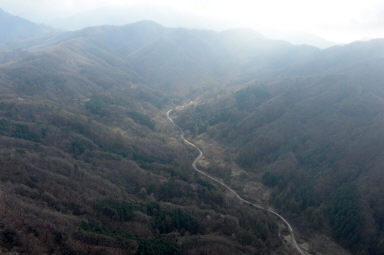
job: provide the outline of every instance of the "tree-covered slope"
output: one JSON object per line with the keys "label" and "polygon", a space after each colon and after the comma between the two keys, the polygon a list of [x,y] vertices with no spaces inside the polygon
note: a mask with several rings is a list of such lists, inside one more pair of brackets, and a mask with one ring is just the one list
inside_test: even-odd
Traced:
{"label": "tree-covered slope", "polygon": [[151,22],[141,22],[120,27],[106,26],[53,35],[44,41],[38,39],[22,44],[25,48],[0,54],[0,168],[1,190],[0,245],[4,251],[34,254],[54,253],[63,254],[150,254],[155,250],[166,254],[291,254],[290,250],[282,244],[275,218],[238,204],[219,187],[196,175],[190,165],[196,152],[184,146],[164,114],[170,107],[194,101],[178,113],[178,123],[193,136],[209,137],[228,149],[238,165],[247,171],[246,175],[233,176],[230,168],[207,169],[238,189],[250,185],[249,181],[261,182],[272,191],[271,201],[303,234],[324,233],[357,254],[381,254],[383,229],[382,172],[383,130],[383,44],[380,40],[321,50],[267,39],[251,31],[239,30],[220,32],[167,28]]}
{"label": "tree-covered slope", "polygon": [[296,224],[309,231],[321,231],[328,234],[344,246],[359,254],[379,254],[383,252],[382,241],[382,202],[380,197],[383,192],[381,182],[384,177],[383,168],[383,120],[384,92],[382,71],[384,67],[380,49],[384,47],[382,41],[364,42],[322,51],[315,60],[309,59],[305,71],[300,65],[288,67],[284,72],[285,79],[278,73],[275,79],[261,80],[254,79],[231,85],[232,92],[224,92],[219,96],[202,96],[198,104],[188,108],[179,115],[178,123],[195,135],[205,135],[232,149],[236,162],[254,178],[272,189],[272,201],[280,210],[289,211]]}
{"label": "tree-covered slope", "polygon": [[[204,67],[197,66],[195,53],[202,58],[201,39],[195,39],[200,46],[194,49],[181,43],[177,54],[172,51],[185,34],[193,38],[194,31],[168,30],[157,25],[144,23],[120,28],[104,27],[74,32],[60,40],[4,58],[0,67],[0,197],[0,253],[12,252],[22,254],[199,254],[204,251],[213,254],[287,254],[291,252],[280,240],[275,219],[256,210],[246,208],[229,197],[224,190],[195,174],[191,166],[195,153],[182,144],[175,129],[167,121],[165,113],[168,108],[184,100],[186,93],[169,92],[177,85],[163,86],[173,79],[171,66],[175,66],[179,81],[189,81],[179,91],[188,90],[204,80]],[[156,75],[155,67],[167,69],[171,75]],[[202,74],[200,78],[183,72],[193,65],[197,67],[191,73]],[[207,65],[213,65],[214,53],[206,58]],[[216,77],[216,73],[209,70],[209,76]],[[191,39],[184,39],[192,44],[197,44]],[[164,34],[158,39],[157,30]],[[156,46],[144,47],[147,42]],[[167,62],[166,54],[172,59]],[[205,52],[212,49],[203,47]]]}

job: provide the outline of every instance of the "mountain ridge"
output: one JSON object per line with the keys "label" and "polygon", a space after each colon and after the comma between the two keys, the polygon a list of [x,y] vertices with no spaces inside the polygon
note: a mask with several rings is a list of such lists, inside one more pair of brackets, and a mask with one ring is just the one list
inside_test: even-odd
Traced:
{"label": "mountain ridge", "polygon": [[2,32],[2,36],[0,40],[0,44],[5,44],[9,43],[13,41],[19,41],[23,40],[30,39],[54,32],[54,30],[46,26],[36,24],[27,20],[10,14],[6,12],[2,9],[0,9],[0,29]]}
{"label": "mountain ridge", "polygon": [[[141,250],[160,249],[165,254],[198,254],[204,251],[219,254],[292,254],[292,250],[281,241],[280,229],[274,218],[237,203],[221,188],[196,175],[191,167],[196,152],[184,147],[165,117],[165,111],[176,105],[190,104],[180,108],[176,121],[196,145],[210,139],[221,145],[228,153],[221,164],[199,161],[203,170],[234,189],[250,202],[257,186],[270,192],[271,201],[298,230],[298,239],[307,242],[310,252],[333,254],[325,247],[333,241],[317,238],[317,234],[330,237],[353,253],[383,253],[381,237],[384,227],[380,182],[384,177],[381,171],[384,146],[381,131],[384,127],[382,112],[384,94],[383,57],[384,41],[378,40],[333,47],[325,50],[309,46],[296,46],[286,42],[267,39],[256,33],[243,30],[220,32],[193,29],[169,28],[148,21],[120,26],[104,26],[57,34],[26,42],[21,49],[0,54],[0,191],[5,195],[0,212],[0,246],[9,251],[42,254],[54,249],[60,254],[119,253],[139,254]],[[228,163],[240,164],[239,174],[233,173]]]}

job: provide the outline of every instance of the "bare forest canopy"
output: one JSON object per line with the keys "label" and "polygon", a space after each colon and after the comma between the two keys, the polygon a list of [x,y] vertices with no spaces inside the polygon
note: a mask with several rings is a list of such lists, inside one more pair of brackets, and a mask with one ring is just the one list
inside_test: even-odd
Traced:
{"label": "bare forest canopy", "polygon": [[[220,156],[207,149],[213,144],[225,149],[224,164],[201,164],[203,169],[222,180],[252,201],[257,200],[250,187],[255,184],[271,196],[264,203],[284,213],[298,232],[299,243],[310,242],[309,250],[331,255],[309,241],[322,234],[337,243],[345,254],[384,254],[384,202],[383,198],[384,131],[384,41],[380,39],[334,47],[323,50],[306,45],[296,46],[286,42],[267,39],[256,32],[240,29],[221,32],[164,27],[149,21],[120,26],[99,26],[71,32],[58,31],[38,25],[0,11],[0,181],[0,253],[35,254],[292,254],[293,250],[280,240],[281,230],[274,217],[239,203],[222,188],[194,172],[191,166],[197,152],[187,147],[178,139],[179,133],[167,120],[165,112],[179,105],[187,105],[175,111],[175,122],[206,151],[207,161]],[[241,169],[240,174],[235,172],[233,165]]]}

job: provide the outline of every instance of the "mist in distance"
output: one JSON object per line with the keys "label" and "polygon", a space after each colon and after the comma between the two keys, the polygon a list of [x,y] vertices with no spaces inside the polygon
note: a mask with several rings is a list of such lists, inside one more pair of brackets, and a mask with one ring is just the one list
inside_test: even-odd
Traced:
{"label": "mist in distance", "polygon": [[339,43],[346,43],[358,40],[363,40],[384,37],[383,21],[384,4],[377,0],[357,1],[329,1],[307,1],[301,0],[285,1],[281,0],[261,1],[242,0],[234,1],[226,1],[210,0],[206,1],[178,0],[146,0],[142,1],[132,0],[75,0],[0,0],[0,7],[15,15],[23,17],[35,22],[66,30],[77,30],[88,26],[107,25],[122,25],[142,20],[152,20],[166,26],[220,30],[242,27],[253,29],[272,39],[281,39],[296,43],[307,43],[323,48]]}

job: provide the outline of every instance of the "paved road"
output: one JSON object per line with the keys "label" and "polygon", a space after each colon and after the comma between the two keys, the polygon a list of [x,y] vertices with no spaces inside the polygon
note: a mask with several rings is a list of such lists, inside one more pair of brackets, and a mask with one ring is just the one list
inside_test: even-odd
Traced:
{"label": "paved road", "polygon": [[167,113],[167,117],[170,122],[180,131],[183,142],[189,145],[197,150],[199,154],[195,159],[192,164],[193,169],[200,174],[206,177],[219,184],[225,188],[230,192],[239,200],[244,203],[256,208],[267,212],[274,215],[286,225],[289,231],[291,236],[292,246],[296,249],[298,253],[302,255],[306,255],[306,253],[301,249],[297,243],[292,226],[289,223],[285,218],[273,210],[251,202],[243,198],[235,191],[227,185],[220,180],[213,177],[201,170],[196,166],[197,162],[202,158],[203,152],[196,145],[189,141],[190,140],[185,139],[183,130],[179,126],[175,124],[173,120],[170,116],[170,114],[174,109],[170,109]]}

